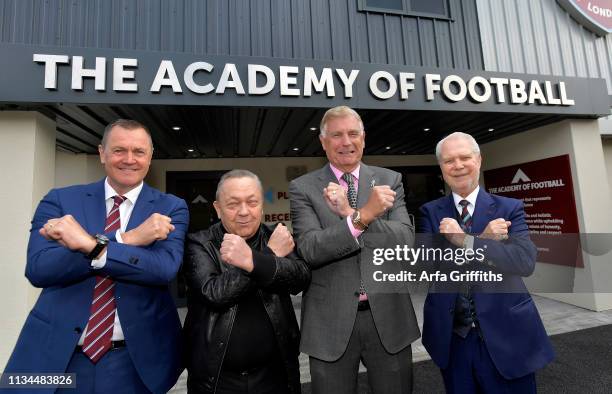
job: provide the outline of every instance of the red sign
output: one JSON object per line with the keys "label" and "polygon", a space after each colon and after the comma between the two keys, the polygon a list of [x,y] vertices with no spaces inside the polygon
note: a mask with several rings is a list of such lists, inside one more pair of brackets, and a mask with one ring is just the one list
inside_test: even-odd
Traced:
{"label": "red sign", "polygon": [[523,201],[525,207],[526,219],[532,239],[538,248],[538,261],[554,264],[576,267],[583,267],[582,255],[580,250],[578,221],[571,174],[569,155],[563,155],[546,159],[484,171],[484,182],[489,193],[515,198]]}
{"label": "red sign", "polygon": [[586,27],[598,34],[603,35],[612,32],[612,0],[558,0],[559,3],[577,20]]}

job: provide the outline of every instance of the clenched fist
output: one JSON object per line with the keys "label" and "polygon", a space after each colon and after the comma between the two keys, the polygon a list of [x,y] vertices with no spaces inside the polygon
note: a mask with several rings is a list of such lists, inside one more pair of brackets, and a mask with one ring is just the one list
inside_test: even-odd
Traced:
{"label": "clenched fist", "polygon": [[150,217],[137,227],[121,235],[123,242],[130,245],[137,246],[146,246],[156,241],[166,239],[169,233],[175,229],[175,226],[171,224],[171,218],[167,216],[157,213],[153,213]]}
{"label": "clenched fist", "polygon": [[393,206],[395,200],[396,192],[391,189],[388,185],[381,185],[372,187],[371,193],[366,204],[361,209],[361,220],[364,224],[368,225],[378,217],[384,214],[385,211]]}
{"label": "clenched fist", "polygon": [[331,210],[336,214],[342,217],[348,216],[352,214],[353,210],[350,206],[348,199],[347,194],[344,188],[338,184],[331,181],[325,189],[324,187],[323,193],[324,199]]}
{"label": "clenched fist", "polygon": [[253,257],[251,248],[247,245],[245,240],[238,235],[225,233],[220,250],[222,260],[231,265],[249,272],[253,271]]}
{"label": "clenched fist", "polygon": [[498,218],[490,221],[483,232],[479,237],[489,239],[496,240],[500,241],[508,238],[508,230],[512,222],[506,220],[503,218]]}
{"label": "clenched fist", "polygon": [[281,223],[277,225],[268,242],[268,246],[274,253],[278,257],[284,257],[293,251],[295,244],[292,236],[287,227]]}
{"label": "clenched fist", "polygon": [[39,231],[40,234],[47,239],[56,241],[71,250],[78,251],[85,253],[89,253],[96,245],[95,239],[85,231],[72,215],[66,215],[62,217],[50,219]]}
{"label": "clenched fist", "polygon": [[456,220],[452,218],[443,218],[440,223],[439,228],[440,234],[444,234],[447,239],[451,243],[456,246],[462,246],[465,238],[465,234]]}

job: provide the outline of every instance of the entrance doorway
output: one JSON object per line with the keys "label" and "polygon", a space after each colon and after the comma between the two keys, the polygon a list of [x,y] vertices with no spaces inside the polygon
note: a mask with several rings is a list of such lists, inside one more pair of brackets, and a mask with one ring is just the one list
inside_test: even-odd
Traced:
{"label": "entrance doorway", "polygon": [[425,203],[436,199],[445,195],[445,186],[439,166],[404,166],[400,167],[386,167],[402,174],[402,179],[405,196],[406,207],[413,220],[417,216],[419,207]]}
{"label": "entrance doorway", "polygon": [[[166,173],[166,191],[183,199],[187,202],[190,216],[190,220],[188,231],[190,233],[206,229],[219,220],[214,209],[213,204],[217,185],[221,177],[226,171],[188,171],[182,172],[170,171]],[[177,307],[184,307],[187,303],[187,286],[182,267],[176,278],[171,285],[171,293],[174,298]]]}

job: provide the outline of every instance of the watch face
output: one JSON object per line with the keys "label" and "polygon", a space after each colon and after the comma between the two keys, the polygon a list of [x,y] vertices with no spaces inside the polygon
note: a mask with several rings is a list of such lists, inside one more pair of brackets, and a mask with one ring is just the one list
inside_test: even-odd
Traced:
{"label": "watch face", "polygon": [[98,242],[101,243],[105,244],[109,242],[109,238],[106,236],[102,234],[96,234],[95,237]]}

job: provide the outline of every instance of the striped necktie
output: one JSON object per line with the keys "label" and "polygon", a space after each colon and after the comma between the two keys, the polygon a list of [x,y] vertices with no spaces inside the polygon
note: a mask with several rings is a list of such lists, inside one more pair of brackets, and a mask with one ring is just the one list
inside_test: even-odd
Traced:
{"label": "striped necktie", "polygon": [[459,223],[462,230],[467,233],[471,232],[472,221],[472,217],[469,212],[468,210],[468,206],[470,203],[466,200],[462,200],[458,203],[462,206],[462,211],[460,217],[460,223]]}
{"label": "striped necktie", "polygon": [[[96,363],[111,347],[116,308],[114,292],[114,281],[108,276],[96,276],[96,282],[93,294],[93,298],[90,310],[90,317],[87,326],[86,333],[82,347],[83,351],[92,362]],[[121,228],[120,213],[119,208],[126,198],[122,196],[113,196],[114,204],[106,219],[104,233],[113,232]]]}

